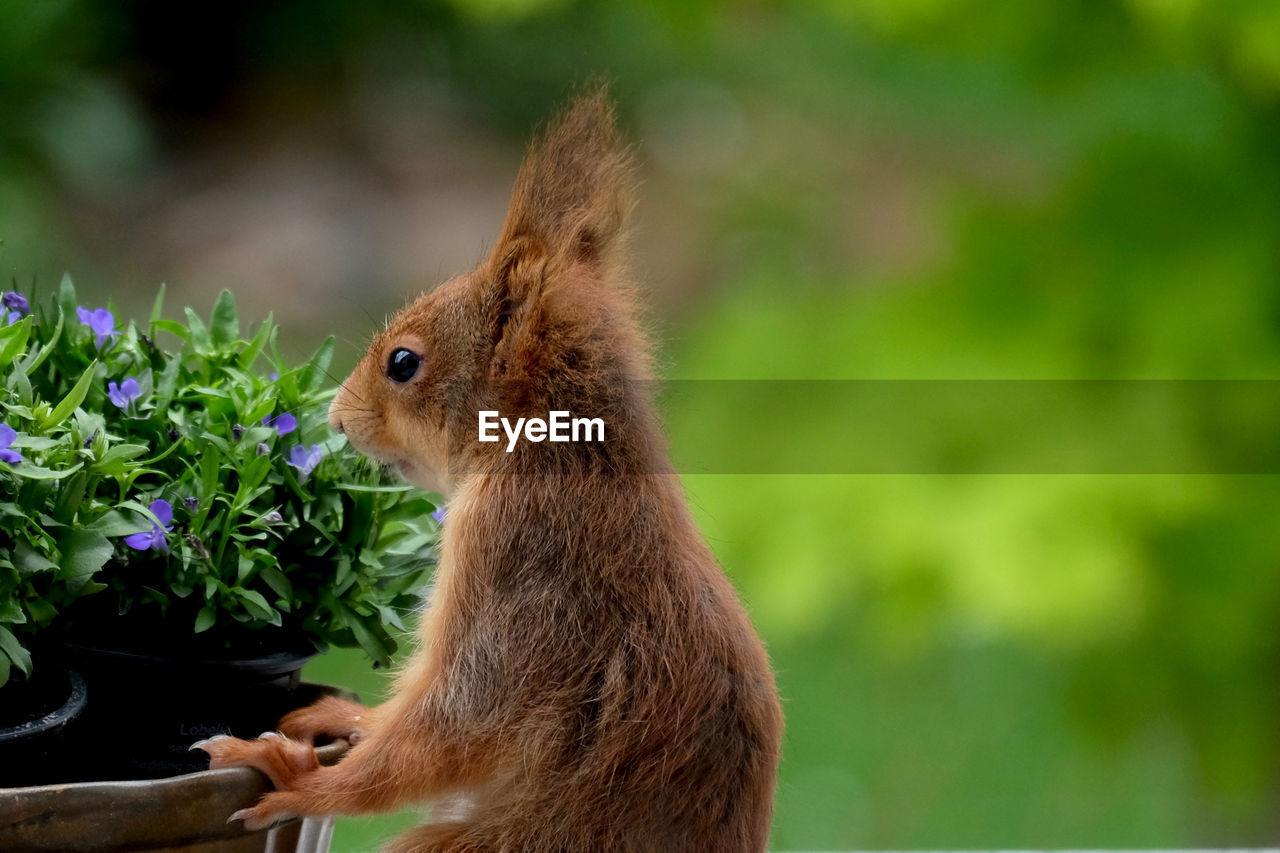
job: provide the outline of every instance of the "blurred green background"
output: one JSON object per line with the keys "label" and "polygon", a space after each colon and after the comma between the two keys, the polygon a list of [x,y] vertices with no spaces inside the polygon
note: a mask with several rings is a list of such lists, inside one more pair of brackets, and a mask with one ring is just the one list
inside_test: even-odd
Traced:
{"label": "blurred green background", "polygon": [[[333,331],[343,343],[337,370],[353,365],[368,334],[410,295],[476,263],[494,237],[529,129],[589,75],[607,74],[644,167],[633,252],[666,376],[681,379],[1280,379],[1280,5],[1270,0],[868,0],[864,2],[574,2],[570,0],[273,0],[169,5],[155,0],[0,0],[0,271],[21,289],[49,288],[68,270],[82,292],[139,317],[162,280],[173,304],[210,305],[218,287],[234,288],[246,316],[274,311],[296,356]],[[1269,475],[687,475],[686,485],[700,522],[770,647],[789,719],[773,840],[774,849],[1228,846],[1275,842],[1280,822],[1280,481]],[[387,683],[354,653],[330,653],[309,672],[378,699]],[[370,850],[413,816],[340,821],[334,850]],[[718,440],[671,412],[676,447]],[[786,447],[786,429],[764,440]]]}

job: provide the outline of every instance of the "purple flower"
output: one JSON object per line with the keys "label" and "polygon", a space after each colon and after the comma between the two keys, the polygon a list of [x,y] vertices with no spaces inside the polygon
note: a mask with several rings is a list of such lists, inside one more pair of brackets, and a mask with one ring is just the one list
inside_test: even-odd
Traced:
{"label": "purple flower", "polygon": [[12,427],[7,424],[0,424],[0,460],[10,464],[17,464],[23,458],[19,452],[8,449],[17,436],[17,432]]}
{"label": "purple flower", "polygon": [[30,313],[30,308],[29,303],[25,296],[15,291],[7,291],[0,298],[0,302],[12,312],[16,312],[19,317],[24,316]]}
{"label": "purple flower", "polygon": [[157,499],[151,503],[149,508],[152,513],[164,526],[153,523],[151,530],[130,535],[125,538],[125,544],[129,547],[140,551],[151,550],[168,551],[166,532],[172,530],[173,509],[169,502],[162,499]]}
{"label": "purple flower", "polygon": [[183,503],[186,509],[190,512],[194,512],[199,506],[199,500],[194,496],[189,496],[183,499]]}
{"label": "purple flower", "polygon": [[77,316],[82,324],[89,326],[95,337],[96,344],[99,349],[103,348],[105,343],[119,334],[119,331],[115,329],[115,318],[110,310],[103,308],[98,308],[91,311],[82,307],[76,307]]}
{"label": "purple flower", "polygon": [[276,428],[279,435],[286,435],[295,430],[297,426],[296,418],[291,414],[286,412],[274,417],[270,416],[264,417],[261,421],[263,425]]}
{"label": "purple flower", "polygon": [[133,412],[133,404],[141,395],[141,391],[137,382],[134,378],[128,377],[118,385],[113,381],[108,383],[108,398],[116,406],[131,413]]}
{"label": "purple flower", "polygon": [[446,509],[444,506],[440,506],[430,513],[431,518],[436,521],[436,524],[443,525],[446,517]]}
{"label": "purple flower", "polygon": [[322,459],[323,451],[319,444],[312,444],[309,450],[301,444],[292,448],[287,464],[297,469],[300,482],[304,482]]}
{"label": "purple flower", "polygon": [[6,325],[11,325],[20,320],[22,316],[17,310],[6,312]]}

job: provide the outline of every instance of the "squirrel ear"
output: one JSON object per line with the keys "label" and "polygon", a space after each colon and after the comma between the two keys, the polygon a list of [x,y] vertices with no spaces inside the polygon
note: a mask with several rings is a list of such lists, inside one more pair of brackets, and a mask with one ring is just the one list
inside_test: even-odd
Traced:
{"label": "squirrel ear", "polygon": [[613,106],[603,85],[598,85],[573,100],[568,109],[552,121],[532,145],[518,173],[504,225],[491,260],[500,267],[525,247],[537,246],[549,261],[568,266],[584,263],[604,271],[611,261],[632,206],[633,185],[631,152],[622,144],[616,127]]}
{"label": "squirrel ear", "polygon": [[517,346],[515,339],[528,318],[538,312],[538,301],[545,283],[547,259],[545,248],[535,239],[525,236],[506,241],[494,255],[490,263],[492,275],[486,288],[485,302],[489,316],[491,343],[493,350],[492,363],[490,367],[491,378],[504,378],[507,374]]}

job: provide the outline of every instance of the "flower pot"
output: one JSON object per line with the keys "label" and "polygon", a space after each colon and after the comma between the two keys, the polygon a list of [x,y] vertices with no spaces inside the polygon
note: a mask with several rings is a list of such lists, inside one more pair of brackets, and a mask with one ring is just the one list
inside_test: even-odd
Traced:
{"label": "flower pot", "polygon": [[157,779],[206,769],[207,756],[189,749],[194,742],[216,734],[231,734],[249,739],[274,728],[284,714],[317,698],[314,687],[302,688],[300,674],[311,653],[277,652],[242,658],[176,657],[84,645],[73,647],[72,653],[93,698],[72,732],[72,742],[79,747],[64,779],[70,781]]}
{"label": "flower pot", "polygon": [[[90,853],[94,851],[166,851],[172,853],[326,853],[334,826],[332,817],[295,820],[267,830],[246,832],[239,822],[226,822],[232,812],[253,805],[271,786],[257,770],[238,768],[201,772],[160,780],[68,784],[0,790],[0,850],[10,853]],[[342,742],[316,749],[322,764],[333,764],[346,750]]]}
{"label": "flower pot", "polygon": [[36,784],[52,780],[56,774],[56,756],[62,746],[68,727],[84,710],[86,703],[86,688],[84,680],[69,668],[38,666],[29,680],[11,681],[0,693],[0,787],[18,784]]}

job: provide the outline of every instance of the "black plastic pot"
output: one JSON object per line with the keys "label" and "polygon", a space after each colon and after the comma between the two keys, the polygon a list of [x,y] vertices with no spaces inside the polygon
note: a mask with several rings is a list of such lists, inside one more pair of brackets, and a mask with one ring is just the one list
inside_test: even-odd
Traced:
{"label": "black plastic pot", "polygon": [[203,752],[190,752],[191,743],[219,733],[251,738],[276,727],[279,718],[290,710],[307,703],[310,697],[300,690],[302,667],[312,654],[281,652],[244,659],[218,659],[175,657],[77,645],[72,654],[93,698],[72,731],[73,742],[81,746],[66,769],[71,781],[157,779],[204,770],[208,759]]}
{"label": "black plastic pot", "polygon": [[86,686],[84,680],[75,672],[65,667],[38,667],[29,681],[11,682],[0,692],[0,699],[4,704],[4,719],[0,726],[0,788],[17,785],[41,784],[55,779],[58,774],[57,764],[69,727],[86,708]]}

